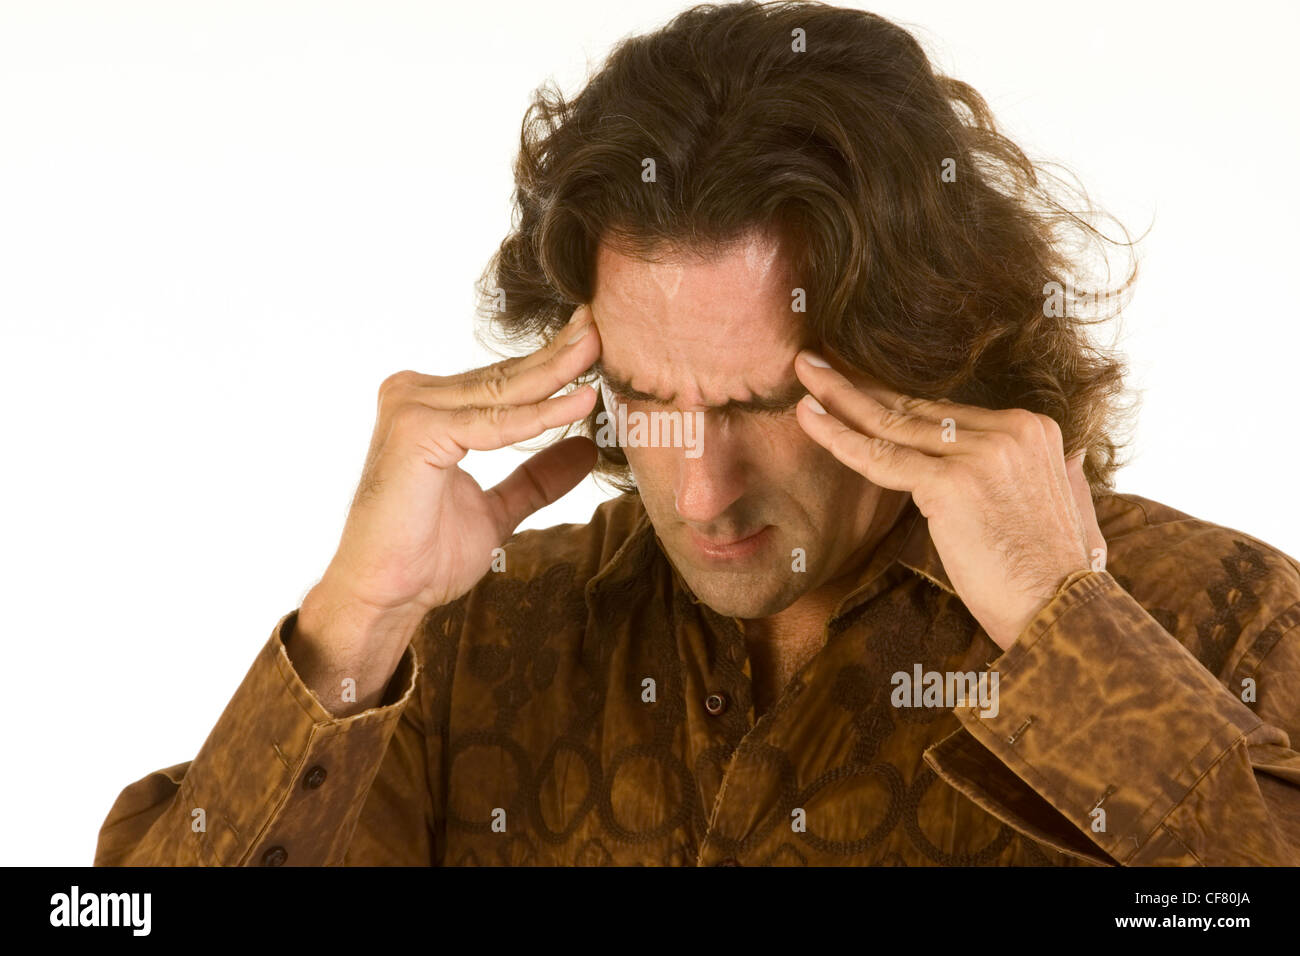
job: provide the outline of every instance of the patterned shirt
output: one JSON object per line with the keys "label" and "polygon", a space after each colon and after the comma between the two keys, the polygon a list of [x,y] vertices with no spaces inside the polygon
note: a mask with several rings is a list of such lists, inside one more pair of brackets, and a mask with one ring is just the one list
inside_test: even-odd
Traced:
{"label": "patterned shirt", "polygon": [[1107,494],[1095,500],[1107,550],[1105,570],[1075,572],[1005,653],[984,633],[952,589],[921,514],[909,504],[826,624],[819,649],[757,718],[751,695],[751,664],[741,625],[699,601],[667,558],[636,493],[601,503],[588,523],[519,532],[506,543],[504,570],[490,572],[465,596],[424,616],[378,707],[336,719],[301,681],[284,649],[299,611],[283,616],[194,760],[147,775],[121,792],[103,825],[94,861],[106,865],[1300,865],[1300,658],[1300,568],[1290,557],[1254,538],[1131,494]]}

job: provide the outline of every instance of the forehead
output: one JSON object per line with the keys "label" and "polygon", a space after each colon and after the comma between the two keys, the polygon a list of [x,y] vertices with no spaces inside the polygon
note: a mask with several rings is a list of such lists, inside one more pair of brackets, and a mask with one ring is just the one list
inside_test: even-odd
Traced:
{"label": "forehead", "polygon": [[778,390],[796,381],[791,363],[803,339],[802,313],[792,312],[792,294],[798,283],[777,239],[756,233],[709,257],[671,250],[654,263],[627,256],[603,243],[598,250],[592,311],[602,342],[601,363],[609,372],[641,391],[685,405],[718,405]]}

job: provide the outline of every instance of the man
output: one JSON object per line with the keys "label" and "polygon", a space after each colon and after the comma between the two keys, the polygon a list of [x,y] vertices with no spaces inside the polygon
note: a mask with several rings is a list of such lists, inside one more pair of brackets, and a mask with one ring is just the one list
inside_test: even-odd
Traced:
{"label": "man", "polygon": [[[519,222],[487,270],[498,330],[546,343],[522,357],[446,378],[403,370],[382,383],[371,450],[337,552],[317,586],[280,623],[195,759],[128,786],[104,821],[97,864],[1199,865],[1300,863],[1300,705],[1300,567],[1252,537],[1112,489],[1122,365],[1090,342],[1078,305],[1110,299],[1061,292],[1077,269],[1055,240],[1078,220],[1043,199],[1027,159],[999,134],[972,88],[935,74],[910,35],[874,15],[809,4],[691,9],[656,34],[626,40],[577,99],[537,98],[517,165]],[[548,447],[487,492],[458,467],[468,449],[496,449],[578,421],[585,432]],[[512,533],[525,517],[564,494],[594,468],[625,488],[583,524]]]}

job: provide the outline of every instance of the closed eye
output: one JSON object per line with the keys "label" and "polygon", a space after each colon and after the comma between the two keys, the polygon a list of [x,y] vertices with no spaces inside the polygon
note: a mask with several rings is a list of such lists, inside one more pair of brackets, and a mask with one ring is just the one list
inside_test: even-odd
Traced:
{"label": "closed eye", "polygon": [[794,411],[797,407],[799,400],[779,407],[768,407],[752,409],[753,413],[774,417],[782,417],[788,415]]}
{"label": "closed eye", "polygon": [[[779,405],[768,402],[750,402],[732,401],[711,409],[729,417],[746,414],[777,418],[792,414],[805,393],[807,389],[799,389],[799,394],[790,401]],[[640,394],[630,395],[606,383],[605,387],[620,404],[636,403],[656,409],[673,410],[670,403],[644,397]]]}

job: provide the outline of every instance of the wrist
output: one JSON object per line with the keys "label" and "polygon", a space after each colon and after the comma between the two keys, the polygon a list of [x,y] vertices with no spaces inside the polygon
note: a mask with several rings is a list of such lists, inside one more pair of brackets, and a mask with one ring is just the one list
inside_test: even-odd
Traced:
{"label": "wrist", "polygon": [[299,612],[299,628],[310,634],[330,632],[336,639],[331,642],[341,647],[363,645],[370,647],[408,636],[429,609],[413,606],[386,608],[377,607],[323,582],[312,588],[303,599]]}
{"label": "wrist", "polygon": [[1079,579],[1095,572],[1090,566],[1076,567],[1056,577],[1057,584],[1051,592],[1040,594],[1016,620],[996,633],[988,632],[991,639],[1004,651],[1009,650],[1036,619]]}
{"label": "wrist", "polygon": [[303,598],[293,632],[286,643],[286,651],[304,678],[313,687],[339,688],[343,679],[352,678],[358,702],[377,702],[427,610],[415,607],[380,609],[319,584]]}

